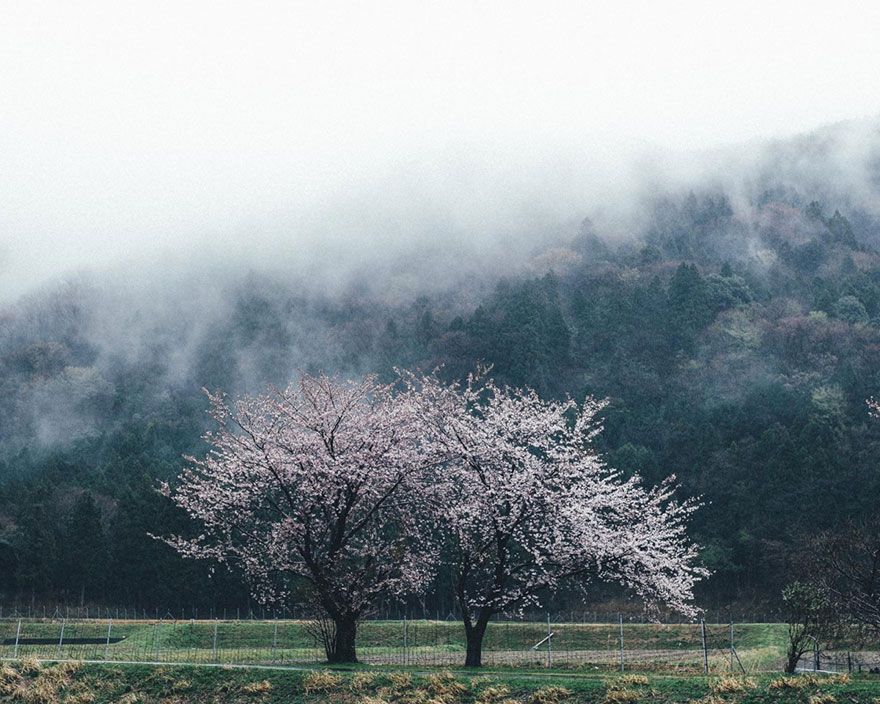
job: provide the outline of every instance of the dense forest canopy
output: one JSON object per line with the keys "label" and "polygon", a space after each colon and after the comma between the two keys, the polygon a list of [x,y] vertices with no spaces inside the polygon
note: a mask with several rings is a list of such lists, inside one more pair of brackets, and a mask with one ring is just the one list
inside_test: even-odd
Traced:
{"label": "dense forest canopy", "polygon": [[[675,473],[686,496],[700,496],[705,504],[691,522],[704,562],[714,573],[697,594],[703,604],[778,603],[782,587],[794,574],[798,551],[808,538],[844,519],[875,514],[880,493],[880,423],[869,417],[865,400],[880,390],[880,218],[868,195],[880,180],[880,138],[866,144],[865,168],[844,178],[827,133],[772,146],[743,189],[715,184],[655,192],[634,231],[625,237],[603,231],[602,219],[588,219],[561,236],[536,237],[529,259],[507,272],[491,268],[418,290],[418,270],[406,271],[405,257],[376,278],[367,272],[327,291],[298,273],[286,277],[243,266],[236,275],[182,281],[135,294],[96,276],[50,285],[0,309],[0,603],[21,601],[212,607],[244,604],[248,593],[238,576],[185,561],[146,534],[183,533],[188,520],[154,489],[179,473],[185,454],[203,455],[208,403],[201,387],[238,393],[286,383],[298,369],[355,375],[372,371],[391,381],[395,367],[435,369],[447,380],[460,379],[485,361],[500,384],[531,387],[547,398],[606,398],[604,430],[597,441],[609,464],[655,483]],[[448,587],[441,574],[425,601],[432,608],[446,608]]]}

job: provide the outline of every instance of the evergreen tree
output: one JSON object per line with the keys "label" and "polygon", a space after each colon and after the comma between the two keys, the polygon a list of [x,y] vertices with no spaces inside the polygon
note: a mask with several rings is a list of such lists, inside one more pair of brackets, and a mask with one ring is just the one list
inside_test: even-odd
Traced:
{"label": "evergreen tree", "polygon": [[64,538],[64,554],[62,560],[64,567],[63,582],[68,588],[71,598],[78,600],[81,605],[88,601],[99,603],[104,600],[104,587],[109,566],[107,544],[101,521],[101,513],[91,493],[83,492],[75,503],[66,527]]}

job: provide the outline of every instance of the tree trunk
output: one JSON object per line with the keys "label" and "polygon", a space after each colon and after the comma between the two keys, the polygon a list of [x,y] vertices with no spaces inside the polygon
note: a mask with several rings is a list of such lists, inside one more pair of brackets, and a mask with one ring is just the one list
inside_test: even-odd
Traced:
{"label": "tree trunk", "polygon": [[467,617],[465,621],[466,637],[466,667],[481,667],[482,643],[491,613],[485,612],[481,612],[475,624]]}
{"label": "tree trunk", "polygon": [[333,618],[334,628],[332,647],[328,649],[328,663],[357,663],[355,646],[358,620],[357,616],[349,614],[342,614]]}
{"label": "tree trunk", "polygon": [[785,668],[785,672],[789,674],[794,674],[798,663],[800,659],[799,655],[789,652],[787,655],[787,660]]}

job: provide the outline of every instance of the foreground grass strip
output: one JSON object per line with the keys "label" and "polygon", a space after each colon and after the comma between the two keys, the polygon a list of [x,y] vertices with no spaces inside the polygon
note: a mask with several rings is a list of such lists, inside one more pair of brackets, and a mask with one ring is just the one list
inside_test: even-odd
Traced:
{"label": "foreground grass strip", "polygon": [[757,675],[750,677],[667,676],[646,674],[604,675],[534,678],[529,672],[479,675],[441,671],[423,675],[411,672],[318,670],[312,671],[257,670],[167,665],[160,666],[58,663],[41,663],[33,661],[0,663],[0,702],[42,704],[110,704],[208,704],[288,703],[297,704],[771,704],[880,704],[880,677],[864,675],[858,677],[809,675],[789,677]]}

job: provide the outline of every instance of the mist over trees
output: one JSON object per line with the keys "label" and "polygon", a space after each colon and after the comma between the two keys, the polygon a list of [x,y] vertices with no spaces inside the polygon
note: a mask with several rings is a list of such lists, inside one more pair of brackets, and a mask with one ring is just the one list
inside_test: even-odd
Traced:
{"label": "mist over trees", "polygon": [[[650,486],[675,473],[682,498],[701,496],[705,506],[692,518],[691,533],[714,575],[696,588],[699,603],[779,604],[782,587],[790,580],[794,548],[845,519],[862,520],[876,512],[880,429],[863,404],[880,386],[880,226],[868,185],[877,182],[877,142],[865,142],[865,168],[856,177],[833,167],[828,135],[775,146],[739,189],[717,178],[687,189],[656,190],[625,238],[596,217],[562,235],[536,239],[532,253],[516,268],[495,267],[450,278],[450,286],[417,286],[426,264],[400,260],[380,277],[356,276],[325,291],[296,271],[288,277],[255,269],[221,277],[162,282],[133,291],[92,277],[47,287],[0,309],[0,601],[125,603],[140,607],[245,606],[249,594],[239,574],[185,561],[146,534],[184,534],[189,519],[154,488],[180,474],[184,455],[205,456],[201,436],[210,425],[201,386],[236,393],[262,391],[269,382],[285,386],[298,370],[394,378],[394,367],[434,370],[446,381],[461,380],[480,363],[489,363],[498,384],[533,388],[545,399],[607,398],[597,449],[626,477],[638,472]],[[440,574],[425,600],[426,608],[446,614],[454,606],[448,578]],[[103,565],[94,579],[76,566]]]}

